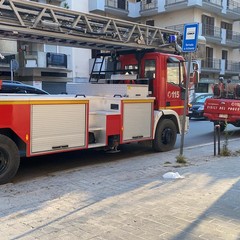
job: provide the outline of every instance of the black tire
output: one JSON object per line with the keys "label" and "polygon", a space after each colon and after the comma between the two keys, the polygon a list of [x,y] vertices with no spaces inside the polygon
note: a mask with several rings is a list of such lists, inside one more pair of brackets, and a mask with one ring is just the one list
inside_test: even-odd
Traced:
{"label": "black tire", "polygon": [[20,164],[20,156],[19,151],[15,143],[9,138],[3,135],[0,135],[0,184],[4,184],[10,181],[15,175],[16,174]]}
{"label": "black tire", "polygon": [[158,152],[162,152],[169,151],[173,149],[176,141],[177,135],[177,129],[175,124],[172,120],[168,119],[164,119],[160,121],[159,122],[155,132],[155,136],[153,142],[153,149]]}

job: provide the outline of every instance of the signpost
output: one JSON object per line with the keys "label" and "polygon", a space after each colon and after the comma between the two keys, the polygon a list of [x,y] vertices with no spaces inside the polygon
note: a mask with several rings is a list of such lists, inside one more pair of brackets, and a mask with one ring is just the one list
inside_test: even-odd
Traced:
{"label": "signpost", "polygon": [[10,65],[11,73],[11,82],[13,82],[13,76],[15,71],[18,70],[19,66],[18,61],[14,59],[11,59]]}
{"label": "signpost", "polygon": [[197,49],[198,36],[199,24],[197,23],[193,23],[191,24],[186,24],[184,27],[183,42],[182,47],[182,51],[185,52],[189,53],[188,58],[188,66],[187,71],[186,88],[184,105],[184,110],[182,122],[182,130],[180,146],[180,156],[184,155],[183,154],[184,139],[185,127],[186,116],[187,112],[188,104],[188,96],[189,92],[188,87],[189,89],[190,75],[191,66],[192,56],[192,52],[195,52]]}

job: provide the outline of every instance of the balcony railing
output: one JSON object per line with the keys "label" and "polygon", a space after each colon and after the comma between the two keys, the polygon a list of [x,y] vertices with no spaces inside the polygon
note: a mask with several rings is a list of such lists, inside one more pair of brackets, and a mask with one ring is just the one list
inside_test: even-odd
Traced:
{"label": "balcony railing", "polygon": [[203,69],[216,70],[220,70],[221,68],[221,60],[219,59],[209,58],[205,58],[207,59],[203,59],[201,62],[201,68]]}
{"label": "balcony railing", "polygon": [[222,0],[203,0],[203,2],[208,3],[219,6],[221,7],[222,5]]}
{"label": "balcony railing", "polygon": [[229,10],[240,14],[240,3],[232,0],[229,0],[227,5],[227,9]]}
{"label": "balcony railing", "polygon": [[105,3],[106,7],[116,8],[117,9],[128,10],[128,5],[127,0],[106,0]]}
{"label": "balcony railing", "polygon": [[141,3],[141,11],[144,11],[154,9],[158,7],[158,1],[156,0],[143,0]]}
{"label": "balcony railing", "polygon": [[189,1],[187,0],[166,0],[165,5],[166,6],[177,4],[182,3],[186,3]]}
{"label": "balcony railing", "polygon": [[229,40],[239,43],[240,43],[240,33],[229,30],[227,30],[226,35],[226,39]]}
{"label": "balcony railing", "polygon": [[240,73],[240,62],[237,62],[229,60],[225,60],[225,70],[231,72]]}
{"label": "balcony railing", "polygon": [[221,38],[221,29],[220,27],[216,27],[212,25],[207,24],[203,24],[202,27],[202,35],[204,36],[217,38]]}
{"label": "balcony railing", "polygon": [[184,24],[178,24],[180,25],[176,25],[165,27],[168,29],[179,31],[181,33],[185,32],[184,31]]}

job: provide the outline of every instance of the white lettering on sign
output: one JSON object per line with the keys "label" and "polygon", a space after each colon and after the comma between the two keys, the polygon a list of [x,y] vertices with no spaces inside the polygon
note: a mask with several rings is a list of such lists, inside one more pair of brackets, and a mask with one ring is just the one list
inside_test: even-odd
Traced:
{"label": "white lettering on sign", "polygon": [[191,40],[195,39],[196,29],[196,27],[190,27],[192,28],[187,28],[186,31],[186,40]]}
{"label": "white lettering on sign", "polygon": [[232,106],[240,107],[240,103],[238,102],[232,102],[231,105]]}
{"label": "white lettering on sign", "polygon": [[167,96],[169,98],[179,98],[180,96],[180,92],[178,91],[168,91]]}

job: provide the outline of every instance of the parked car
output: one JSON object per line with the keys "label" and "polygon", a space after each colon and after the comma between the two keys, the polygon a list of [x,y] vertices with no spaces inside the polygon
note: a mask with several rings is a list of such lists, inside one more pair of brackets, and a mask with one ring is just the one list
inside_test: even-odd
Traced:
{"label": "parked car", "polygon": [[45,91],[34,87],[30,85],[24,84],[20,82],[16,81],[10,82],[12,81],[8,81],[2,80],[4,81],[0,81],[0,93],[2,94],[6,93],[17,94],[49,94],[49,93]]}
{"label": "parked car", "polygon": [[206,99],[214,97],[213,96],[213,94],[209,93],[205,94],[198,95],[190,104],[189,109],[189,119],[194,118],[206,118],[203,116],[204,110],[204,104],[206,100]]}

